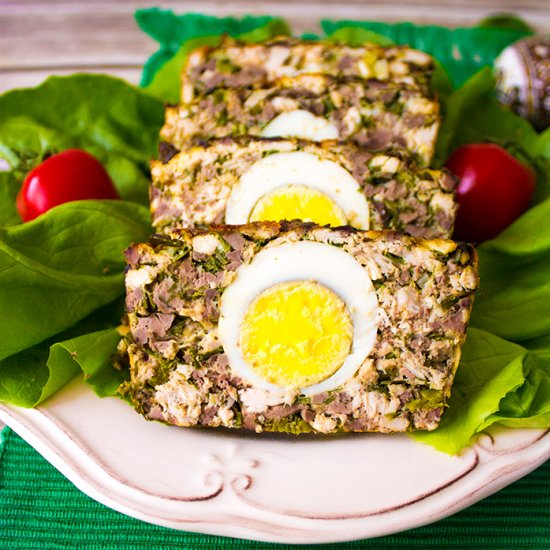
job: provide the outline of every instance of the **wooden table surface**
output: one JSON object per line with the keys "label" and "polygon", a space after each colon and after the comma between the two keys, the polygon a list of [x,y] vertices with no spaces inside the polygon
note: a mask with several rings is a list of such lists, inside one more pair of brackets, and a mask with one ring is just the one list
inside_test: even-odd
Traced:
{"label": "wooden table surface", "polygon": [[156,49],[156,44],[138,29],[133,18],[135,9],[154,5],[172,9],[178,13],[199,12],[217,15],[272,14],[285,16],[295,31],[317,30],[317,21],[322,18],[345,19],[365,19],[387,21],[409,20],[414,22],[443,24],[457,26],[474,24],[485,16],[499,12],[514,12],[542,32],[550,32],[550,0],[297,0],[240,0],[232,1],[220,0],[147,2],[130,0],[107,1],[55,0],[0,0],[0,92],[15,87],[35,86],[50,74],[62,75],[78,71],[102,72],[120,76],[134,83],[138,82],[142,64]]}

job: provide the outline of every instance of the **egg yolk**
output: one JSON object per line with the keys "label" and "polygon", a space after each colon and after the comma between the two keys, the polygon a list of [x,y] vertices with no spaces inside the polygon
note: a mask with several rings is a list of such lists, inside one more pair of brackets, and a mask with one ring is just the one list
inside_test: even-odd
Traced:
{"label": "egg yolk", "polygon": [[322,192],[314,188],[304,185],[289,185],[277,188],[263,196],[255,205],[250,216],[250,221],[276,221],[297,219],[308,222],[314,222],[320,225],[342,226],[348,223],[343,210],[332,199]]}
{"label": "egg yolk", "polygon": [[353,326],[350,314],[343,300],[331,290],[316,282],[306,281],[282,282],[265,290],[254,299],[244,315],[240,330],[239,343],[244,359],[257,374],[272,384],[293,389],[303,388],[325,380],[340,368],[350,352],[353,340]]}

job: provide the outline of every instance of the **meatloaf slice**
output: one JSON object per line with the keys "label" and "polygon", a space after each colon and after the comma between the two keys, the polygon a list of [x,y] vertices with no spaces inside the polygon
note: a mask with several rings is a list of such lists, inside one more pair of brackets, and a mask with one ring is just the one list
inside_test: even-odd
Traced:
{"label": "meatloaf slice", "polygon": [[[422,164],[428,165],[432,158],[439,125],[439,103],[424,95],[418,88],[403,83],[373,79],[339,78],[323,75],[302,75],[279,79],[272,87],[257,89],[243,88],[218,88],[196,98],[190,103],[167,107],[165,124],[161,132],[161,138],[180,149],[190,148],[195,140],[248,134],[258,136],[311,138],[309,128],[320,121],[328,121],[328,129],[312,137],[316,142],[328,137],[351,141],[375,151],[393,147],[406,149],[416,155]],[[298,111],[309,113],[316,119],[302,119],[298,129],[284,113],[294,113]]]}
{"label": "meatloaf slice", "polygon": [[[257,431],[310,432],[372,431],[389,432],[435,429],[445,408],[466,335],[466,328],[478,281],[476,252],[474,246],[441,239],[423,240],[393,232],[360,231],[348,227],[331,229],[310,224],[265,222],[240,226],[220,226],[208,229],[182,230],[169,235],[153,237],[149,244],[137,244],[127,249],[126,297],[127,333],[119,348],[129,356],[131,379],[120,388],[145,418],[182,426],[243,427]],[[335,386],[319,392],[284,388],[274,391],[250,379],[231,358],[222,336],[220,311],[227,307],[227,295],[267,254],[307,244],[343,256],[371,282],[374,295],[374,338],[354,369]],[[279,259],[287,281],[295,278],[295,264],[282,254]],[[349,271],[338,273],[342,282],[349,285]],[[310,279],[322,281],[326,276],[324,268]],[[260,281],[266,287],[278,281]]]}
{"label": "meatloaf slice", "polygon": [[204,46],[191,53],[184,67],[182,77],[182,100],[189,103],[196,94],[200,95],[218,87],[252,87],[276,81],[280,78],[310,73],[314,74],[337,75],[398,81],[416,85],[427,93],[430,87],[430,80],[434,60],[426,53],[403,46],[385,47],[370,43],[355,47],[327,41],[309,41],[286,37],[281,37],[265,43],[249,44],[227,38],[217,47]]}
{"label": "meatloaf slice", "polygon": [[[449,237],[452,233],[456,209],[454,191],[457,181],[448,171],[418,168],[414,161],[398,154],[372,153],[349,142],[326,142],[317,143],[288,139],[242,137],[221,138],[176,154],[165,163],[158,161],[152,161],[151,208],[154,226],[158,232],[166,232],[179,227],[190,227],[215,223],[248,223],[250,217],[236,219],[226,216],[226,210],[238,192],[242,208],[246,197],[241,193],[261,194],[266,178],[250,179],[249,174],[256,173],[261,160],[263,166],[268,157],[273,166],[269,176],[277,179],[276,168],[282,172],[296,153],[313,164],[315,159],[324,162],[323,167],[341,167],[339,177],[351,179],[356,186],[355,195],[357,205],[363,204],[370,220],[368,225],[359,225],[350,220],[346,222],[364,229],[393,229],[422,237]],[[318,182],[319,174],[310,173],[300,174],[312,187]],[[297,179],[286,184],[298,183]]]}

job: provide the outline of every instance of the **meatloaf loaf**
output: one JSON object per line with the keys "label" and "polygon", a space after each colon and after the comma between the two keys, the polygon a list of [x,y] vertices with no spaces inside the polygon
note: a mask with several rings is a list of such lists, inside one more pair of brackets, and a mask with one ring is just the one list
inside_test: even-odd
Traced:
{"label": "meatloaf loaf", "polygon": [[249,44],[227,38],[217,47],[204,46],[191,53],[184,67],[182,77],[182,100],[189,103],[197,93],[201,95],[215,88],[224,87],[252,87],[275,81],[282,77],[293,76],[305,73],[349,76],[398,81],[416,85],[425,92],[429,91],[433,60],[428,54],[403,46],[384,47],[370,43],[355,47],[327,41],[306,41],[294,38],[282,37],[265,43]]}
{"label": "meatloaf loaf", "polygon": [[[419,168],[409,157],[382,153],[376,154],[348,142],[328,142],[317,143],[288,139],[241,137],[221,138],[176,154],[166,161],[152,161],[151,208],[154,228],[159,232],[166,232],[179,227],[190,227],[215,223],[241,224],[251,221],[294,219],[334,225],[349,224],[362,229],[394,229],[421,237],[449,237],[452,232],[456,208],[454,193],[457,179],[447,171]],[[343,212],[339,222],[326,222],[314,217],[308,218],[295,211],[278,217],[254,217],[261,200],[271,200],[272,195],[290,188],[294,185],[314,189]],[[292,189],[297,201],[301,190]]]}
{"label": "meatloaf loaf", "polygon": [[405,149],[416,155],[422,164],[428,165],[432,158],[439,125],[439,104],[434,99],[427,97],[416,87],[401,83],[374,79],[340,78],[323,75],[302,75],[280,79],[270,87],[261,89],[239,88],[217,88],[197,97],[190,103],[167,107],[165,124],[161,132],[161,138],[180,149],[189,148],[196,139],[242,135],[294,137],[317,140],[330,139],[351,140],[374,151],[395,147]]}
{"label": "meatloaf loaf", "polygon": [[[310,432],[372,431],[389,432],[436,428],[446,405],[459,359],[478,279],[475,247],[446,240],[421,240],[393,232],[360,231],[347,227],[331,229],[308,224],[272,222],[179,231],[169,235],[153,237],[148,244],[135,244],[127,250],[126,296],[127,326],[121,349],[129,358],[131,379],[120,388],[145,418],[182,426],[242,427],[257,431]],[[344,303],[337,316],[351,319],[350,331],[340,322],[333,324],[325,315],[339,299]],[[303,355],[284,355],[290,342],[306,345]],[[281,350],[287,362],[276,371],[273,355]],[[266,310],[277,313],[268,319],[262,317]],[[318,363],[306,373],[309,359]],[[324,305],[312,315],[319,298]]]}

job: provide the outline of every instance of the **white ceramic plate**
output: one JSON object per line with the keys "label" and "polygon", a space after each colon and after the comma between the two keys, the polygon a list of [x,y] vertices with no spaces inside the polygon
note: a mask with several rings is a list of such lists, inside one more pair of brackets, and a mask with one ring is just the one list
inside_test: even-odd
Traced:
{"label": "white ceramic plate", "polygon": [[182,429],[145,421],[126,404],[115,398],[100,399],[80,381],[75,381],[39,408],[30,410],[0,404],[0,418],[15,430],[79,488],[94,499],[116,510],[144,521],[182,530],[275,542],[316,543],[343,541],[389,534],[429,523],[454,513],[485,497],[531,471],[550,457],[550,431],[532,430],[503,430],[482,436],[475,445],[456,457],[450,457],[403,435],[356,434],[330,437],[259,435],[237,431]]}

